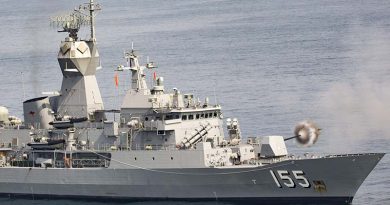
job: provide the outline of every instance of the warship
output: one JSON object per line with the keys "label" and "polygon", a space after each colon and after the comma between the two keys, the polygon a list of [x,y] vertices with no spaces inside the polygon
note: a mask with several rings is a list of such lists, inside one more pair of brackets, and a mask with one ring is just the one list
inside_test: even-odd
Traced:
{"label": "warship", "polygon": [[[285,141],[293,139],[304,146],[314,145],[321,131],[313,122],[303,121],[296,126],[293,137],[274,136],[248,137],[242,136],[237,118],[224,120],[220,105],[211,104],[207,98],[202,102],[191,93],[183,94],[176,87],[169,92],[164,87],[164,78],[155,75],[152,84],[149,88],[145,76],[145,69],[156,69],[155,64],[151,62],[141,65],[137,54],[133,49],[125,53],[126,65],[118,67],[115,72],[131,72],[131,87],[127,90],[119,109],[105,110],[95,74],[101,68],[95,33],[95,12],[100,10],[100,5],[91,0],[78,7],[68,15],[52,18],[52,22],[69,34],[60,44],[58,60],[63,77],[60,91],[50,93],[46,96],[23,101],[24,120],[10,115],[6,107],[0,107],[0,195],[8,197],[83,199],[131,201],[146,200],[211,201],[234,203],[259,204],[349,204],[360,186],[384,155],[380,153],[329,155],[305,154],[301,156],[290,155],[287,151]],[[86,25],[91,29],[89,39],[80,39],[77,34],[80,28]],[[108,119],[108,115],[119,115],[113,120]],[[114,81],[118,84],[117,74]]]}

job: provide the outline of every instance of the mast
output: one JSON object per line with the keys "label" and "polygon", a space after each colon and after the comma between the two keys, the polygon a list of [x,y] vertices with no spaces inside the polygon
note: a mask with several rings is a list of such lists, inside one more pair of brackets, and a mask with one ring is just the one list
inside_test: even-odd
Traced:
{"label": "mast", "polygon": [[[58,57],[58,61],[63,75],[63,79],[60,94],[57,100],[57,104],[56,108],[57,116],[87,117],[90,121],[103,121],[106,117],[99,111],[104,110],[103,102],[95,75],[97,70],[100,69],[100,58],[96,44],[95,31],[95,19],[96,11],[101,10],[100,4],[96,3],[96,0],[88,0],[88,3],[83,4],[74,9],[70,14],[61,16],[52,17],[52,23],[58,27],[64,29],[60,32],[68,32],[70,36],[61,42]],[[83,40],[78,38],[77,34],[82,26],[89,26],[90,38]]]}
{"label": "mast", "polygon": [[90,33],[91,37],[91,41],[96,41],[95,36],[95,24],[94,26],[95,22],[94,15],[95,8],[94,1],[92,0],[90,0],[90,6],[89,4],[90,10],[89,8],[90,14],[90,21],[91,25],[90,29],[91,35]]}

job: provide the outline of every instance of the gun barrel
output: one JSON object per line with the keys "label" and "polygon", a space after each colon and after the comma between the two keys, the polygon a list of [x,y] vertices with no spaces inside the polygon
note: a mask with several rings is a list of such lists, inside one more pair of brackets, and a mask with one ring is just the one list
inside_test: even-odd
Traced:
{"label": "gun barrel", "polygon": [[289,140],[294,139],[300,136],[301,135],[296,135],[296,136],[285,138],[284,141],[288,141]]}

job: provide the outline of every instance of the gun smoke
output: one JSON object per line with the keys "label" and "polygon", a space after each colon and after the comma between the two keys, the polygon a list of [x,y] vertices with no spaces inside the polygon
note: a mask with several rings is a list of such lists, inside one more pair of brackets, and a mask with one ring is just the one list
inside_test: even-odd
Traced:
{"label": "gun smoke", "polygon": [[[332,84],[326,92],[322,94],[321,101],[322,112],[331,124],[326,128],[327,136],[334,140],[338,141],[341,143],[333,143],[329,151],[338,151],[345,150],[357,144],[367,143],[373,140],[386,140],[390,139],[390,69],[390,33],[371,28],[364,28],[359,27],[352,29],[351,35],[345,43],[349,46],[347,55],[351,60],[350,68],[347,68],[350,73],[348,76]],[[335,144],[339,144],[342,147],[332,146]]]}

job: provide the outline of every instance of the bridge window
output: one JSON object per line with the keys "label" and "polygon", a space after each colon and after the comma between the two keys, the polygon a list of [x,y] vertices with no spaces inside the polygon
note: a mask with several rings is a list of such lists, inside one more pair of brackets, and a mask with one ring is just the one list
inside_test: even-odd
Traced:
{"label": "bridge window", "polygon": [[177,115],[170,114],[168,114],[165,116],[165,120],[179,119],[180,117],[180,116],[176,114]]}
{"label": "bridge window", "polygon": [[199,119],[200,118],[200,114],[196,114],[196,119]]}
{"label": "bridge window", "polygon": [[192,114],[188,116],[188,118],[189,120],[193,120],[194,118],[194,114],[193,116]]}
{"label": "bridge window", "polygon": [[169,120],[173,119],[174,116],[172,115],[166,115],[165,118],[165,120]]}
{"label": "bridge window", "polygon": [[182,120],[187,120],[187,115],[182,115]]}

